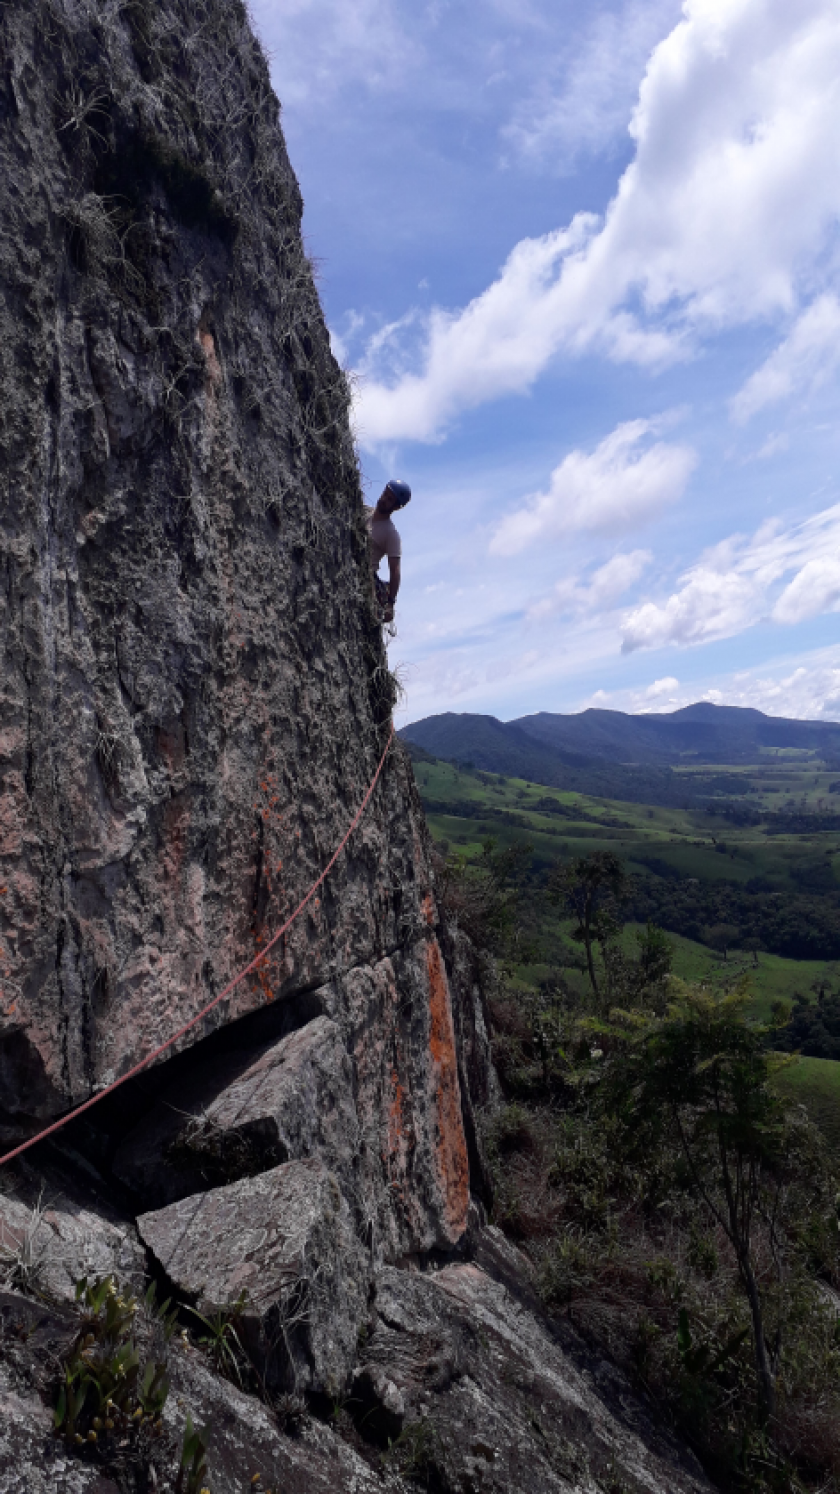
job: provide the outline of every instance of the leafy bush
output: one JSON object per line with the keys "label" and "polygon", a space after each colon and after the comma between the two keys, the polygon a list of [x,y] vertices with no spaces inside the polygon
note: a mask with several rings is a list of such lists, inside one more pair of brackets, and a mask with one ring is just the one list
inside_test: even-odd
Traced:
{"label": "leafy bush", "polygon": [[557,979],[534,994],[502,989],[491,1005],[494,1049],[509,1103],[486,1124],[486,1145],[495,1185],[495,1218],[531,1255],[546,1306],[569,1317],[668,1411],[721,1487],[731,1490],[840,1490],[840,1318],[832,1292],[840,1285],[837,1177],[820,1138],[798,1109],[785,1106],[776,1090],[772,1034],[748,1019],[746,987],[722,998],[682,985],[668,974],[668,949],[658,930],[647,929],[634,960],[621,955],[607,937],[601,945],[598,991],[582,1002]]}
{"label": "leafy bush", "polygon": [[135,1440],[144,1433],[159,1436],[163,1430],[161,1415],[168,1396],[170,1384],[165,1362],[152,1359],[142,1362],[135,1338],[135,1320],[141,1306],[129,1292],[121,1296],[112,1277],[108,1276],[90,1283],[85,1277],[76,1284],[76,1299],[83,1308],[82,1323],[63,1364],[63,1376],[58,1391],[54,1416],[56,1430],[72,1445],[100,1447],[105,1455],[127,1440]]}

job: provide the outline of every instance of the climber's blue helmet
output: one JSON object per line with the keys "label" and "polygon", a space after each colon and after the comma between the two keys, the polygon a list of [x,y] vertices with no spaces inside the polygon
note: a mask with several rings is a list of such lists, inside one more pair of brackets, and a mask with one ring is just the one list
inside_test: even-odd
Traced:
{"label": "climber's blue helmet", "polygon": [[411,499],[411,490],[409,485],[405,482],[400,480],[392,479],[386,484],[386,488],[397,501],[397,508],[403,508]]}

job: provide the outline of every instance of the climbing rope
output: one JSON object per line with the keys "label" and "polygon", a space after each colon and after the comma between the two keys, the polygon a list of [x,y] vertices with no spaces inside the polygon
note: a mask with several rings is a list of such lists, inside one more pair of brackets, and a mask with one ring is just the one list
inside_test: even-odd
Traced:
{"label": "climbing rope", "polygon": [[165,1041],[120,1077],[80,1105],[40,1132],[0,1158],[1,1167],[33,1146],[56,1132],[114,1091],[149,1065],[195,1027],[250,974],[261,964],[271,949],[296,920],[325,880],[361,820],[377,784],[393,739],[395,729],[392,723],[384,751],[363,800],[343,838],[324,869],[296,908],[255,958],[236,975],[213,1000]]}

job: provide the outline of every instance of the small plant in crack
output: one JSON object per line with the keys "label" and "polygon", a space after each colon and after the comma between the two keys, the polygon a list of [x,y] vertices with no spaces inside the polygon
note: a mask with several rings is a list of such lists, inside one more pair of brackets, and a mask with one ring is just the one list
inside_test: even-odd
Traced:
{"label": "small plant in crack", "polygon": [[176,1330],[179,1318],[179,1310],[178,1305],[172,1306],[172,1299],[168,1297],[158,1306],[156,1299],[157,1295],[156,1284],[152,1282],[146,1292],[144,1301],[147,1311],[159,1321],[166,1343],[170,1341]]}
{"label": "small plant in crack", "polygon": [[436,1470],[436,1436],[430,1421],[423,1420],[406,1424],[397,1437],[390,1442],[382,1460],[391,1465],[405,1478],[413,1482],[427,1483]]}
{"label": "small plant in crack", "polygon": [[32,1208],[28,1219],[22,1230],[13,1229],[0,1219],[0,1284],[33,1295],[39,1295],[45,1263],[45,1247],[38,1238],[46,1208],[42,1192]]}
{"label": "small plant in crack", "polygon": [[97,125],[108,120],[111,95],[109,91],[104,89],[94,89],[88,94],[76,83],[72,83],[63,104],[64,121],[59,127],[58,134],[69,130],[75,133],[84,128],[103,145],[107,144],[106,138]]}
{"label": "small plant in crack", "polygon": [[185,1309],[202,1325],[196,1333],[196,1342],[206,1353],[217,1370],[243,1387],[250,1364],[238,1331],[247,1301],[247,1294],[243,1291],[229,1308],[221,1309],[206,1315],[191,1307]]}
{"label": "small plant in crack", "polygon": [[174,1494],[210,1494],[205,1485],[207,1475],[207,1449],[208,1433],[207,1428],[196,1428],[188,1414],[183,1440]]}
{"label": "small plant in crack", "polygon": [[163,1433],[162,1413],[170,1390],[166,1364],[152,1358],[143,1364],[135,1337],[135,1319],[141,1307],[132,1293],[120,1294],[111,1275],[92,1282],[83,1277],[76,1285],[76,1300],[83,1308],[82,1322],[63,1364],[63,1376],[58,1390],[54,1415],[55,1430],[72,1446],[100,1450],[106,1457],[129,1445],[159,1437]]}
{"label": "small plant in crack", "polygon": [[285,1393],[276,1397],[273,1402],[273,1408],[281,1430],[291,1436],[296,1435],[302,1428],[308,1417],[308,1410],[306,1402],[300,1394],[294,1393]]}

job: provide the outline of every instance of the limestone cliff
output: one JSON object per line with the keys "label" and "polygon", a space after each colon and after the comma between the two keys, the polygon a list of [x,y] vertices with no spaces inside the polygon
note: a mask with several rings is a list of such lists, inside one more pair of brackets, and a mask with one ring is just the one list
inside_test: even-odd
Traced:
{"label": "limestone cliff", "polygon": [[[333,358],[300,232],[301,198],[285,152],[266,66],[239,0],[9,0],[0,9],[0,635],[0,1139],[12,1144],[117,1078],[199,1010],[261,947],[325,865],[359,805],[387,740],[394,691],[374,613],[345,378]],[[240,1328],[263,1398],[227,1387],[194,1349],[172,1349],[170,1417],[211,1418],[213,1494],[244,1488],[254,1447],[289,1489],[404,1487],[405,1460],[380,1465],[371,1449],[430,1428],[423,1467],[437,1490],[702,1489],[703,1479],[619,1388],[601,1394],[534,1311],[521,1262],[483,1222],[487,1199],[476,1116],[494,1091],[476,957],[437,907],[426,834],[408,759],[394,745],[366,816],[318,897],[258,970],[163,1062],[69,1127],[57,1151],[35,1153],[0,1179],[0,1254],[11,1288],[0,1300],[0,1483],[27,1489],[160,1488],[156,1463],[129,1470],[44,1439],[50,1389],[15,1344],[67,1332],[75,1277],[110,1271],[139,1287],[149,1269],[168,1279],[181,1302],[212,1310],[243,1301]],[[277,1418],[278,1397],[307,1394],[311,1409],[348,1397],[357,1431],[343,1439],[310,1418],[291,1440]],[[51,1207],[36,1206],[44,1175]]]}

